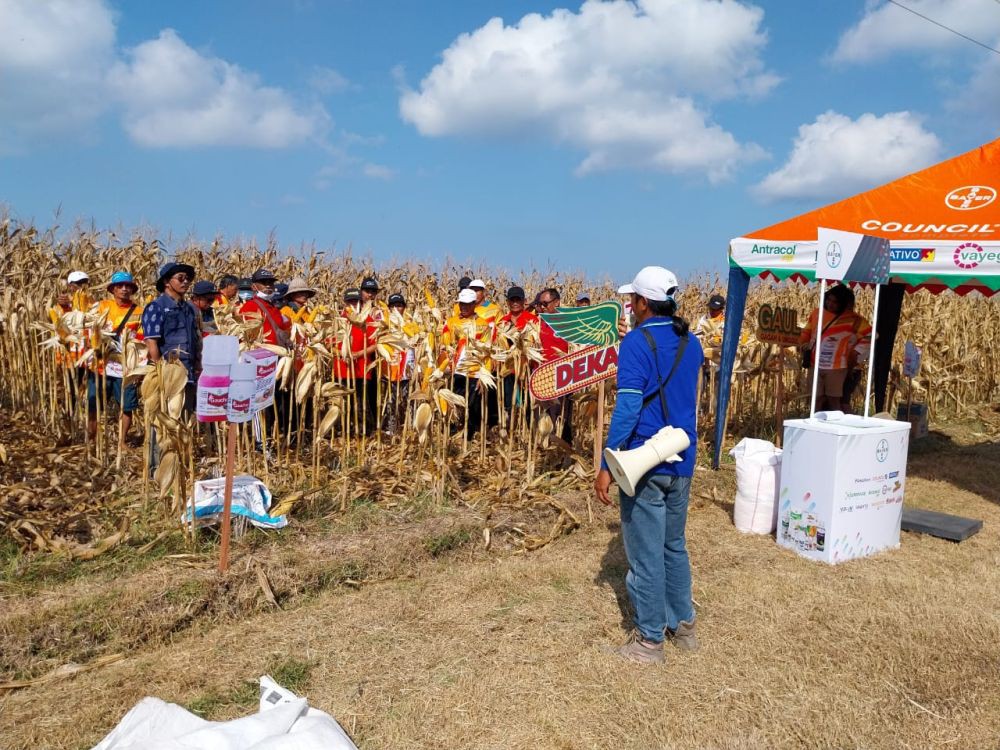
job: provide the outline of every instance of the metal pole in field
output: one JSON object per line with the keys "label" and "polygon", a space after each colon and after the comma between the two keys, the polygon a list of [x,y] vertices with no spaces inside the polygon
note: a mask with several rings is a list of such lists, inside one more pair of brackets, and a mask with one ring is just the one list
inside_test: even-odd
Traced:
{"label": "metal pole in field", "polygon": [[[224,573],[228,570],[231,526],[231,512],[235,466],[236,428],[235,424],[230,422],[227,427],[224,502],[220,551],[219,572]],[[192,514],[192,529],[195,522],[194,516]]]}
{"label": "metal pole in field", "polygon": [[818,387],[820,354],[822,335],[826,286],[826,280],[824,277],[821,282],[818,315],[817,313],[816,336],[816,342],[813,359],[813,379],[810,406],[810,417],[814,415],[816,410],[816,402]]}
{"label": "metal pole in field", "polygon": [[876,284],[875,289],[874,310],[873,315],[870,348],[868,360],[868,368],[865,398],[865,406],[864,415],[867,419],[870,413],[870,405],[874,355],[877,333],[877,328],[878,310],[881,284]]}

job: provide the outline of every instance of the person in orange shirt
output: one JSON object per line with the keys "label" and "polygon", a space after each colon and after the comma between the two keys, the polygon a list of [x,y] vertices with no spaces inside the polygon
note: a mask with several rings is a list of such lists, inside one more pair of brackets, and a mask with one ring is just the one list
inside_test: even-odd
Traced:
{"label": "person in orange shirt", "polygon": [[[406,346],[388,346],[392,357],[387,361],[383,360],[381,364],[384,379],[385,403],[382,428],[386,435],[396,434],[405,422],[411,376],[415,363],[415,350]],[[419,331],[419,325],[406,315],[406,301],[401,293],[390,294],[387,301],[390,313],[387,319],[391,332],[407,337],[415,336]]]}
{"label": "person in orange shirt", "polygon": [[239,289],[239,280],[235,275],[227,274],[221,277],[218,282],[218,293],[214,304],[217,307],[225,307],[237,302]]}
{"label": "person in orange shirt", "polygon": [[[500,330],[505,326],[512,326],[522,332],[527,325],[540,322],[536,314],[525,309],[525,293],[522,287],[513,286],[508,289],[506,296],[509,312],[500,319]],[[515,400],[523,399],[527,392],[526,383],[528,374],[527,370],[520,373],[520,383],[514,369],[510,363],[505,363],[503,370],[503,407],[509,419]]]}
{"label": "person in orange shirt", "polygon": [[[489,359],[478,361],[469,356],[468,347],[471,340],[482,342],[492,341],[496,330],[493,320],[479,316],[476,311],[477,305],[476,292],[469,287],[458,294],[459,315],[448,318],[442,332],[442,344],[456,347],[451,363],[453,391],[467,400],[467,435],[471,437],[481,426],[484,391],[488,390],[481,380],[480,369],[490,370],[491,363]],[[487,426],[495,426],[499,422],[497,411],[487,399]]]}
{"label": "person in orange shirt", "polygon": [[[97,435],[98,392],[105,405],[111,402],[119,403],[121,410],[121,439],[125,439],[131,429],[134,411],[139,407],[138,385],[134,382],[123,387],[125,373],[122,359],[94,360],[93,370],[88,373],[88,431],[92,439]],[[97,311],[99,315],[106,315],[105,330],[111,332],[119,346],[126,328],[134,339],[142,340],[141,321],[142,307],[133,300],[133,296],[139,289],[131,274],[120,270],[113,275],[107,287],[112,297],[99,302]],[[104,389],[98,389],[98,382],[103,374]],[[125,352],[119,352],[121,358]]]}
{"label": "person in orange shirt", "polygon": [[[817,394],[817,411],[840,410],[850,359],[861,341],[858,332],[857,315],[851,310],[854,300],[853,292],[845,285],[836,285],[827,291],[824,302],[818,372],[814,377],[818,377]],[[800,347],[807,355],[810,366],[814,366],[816,358],[814,348],[819,317],[818,310],[813,310],[800,336]]]}
{"label": "person in orange shirt", "polygon": [[283,298],[282,314],[289,319],[292,324],[300,324],[312,323],[315,316],[315,310],[310,308],[309,301],[318,294],[315,289],[309,286],[303,277],[296,277],[289,283],[288,288]]}

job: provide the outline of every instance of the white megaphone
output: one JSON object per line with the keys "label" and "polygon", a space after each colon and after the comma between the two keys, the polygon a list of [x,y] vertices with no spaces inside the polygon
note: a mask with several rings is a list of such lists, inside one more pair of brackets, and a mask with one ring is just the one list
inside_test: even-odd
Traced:
{"label": "white megaphone", "polygon": [[690,439],[683,429],[667,426],[660,430],[639,447],[629,450],[613,450],[607,447],[603,452],[614,480],[622,491],[631,496],[636,495],[636,486],[644,475],[653,468],[661,463],[682,461],[681,457],[677,454],[690,446]]}

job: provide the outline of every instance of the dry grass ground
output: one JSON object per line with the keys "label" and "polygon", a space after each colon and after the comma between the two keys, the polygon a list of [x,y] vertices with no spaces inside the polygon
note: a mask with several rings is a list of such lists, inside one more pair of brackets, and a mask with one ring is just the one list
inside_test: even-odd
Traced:
{"label": "dry grass ground", "polygon": [[[623,558],[614,512],[601,512],[594,522],[532,554],[484,553],[476,536],[443,534],[462,525],[446,511],[417,523],[430,524],[424,531],[327,529],[339,542],[306,535],[256,553],[267,560],[285,609],[251,607],[193,618],[189,626],[143,642],[113,641],[94,648],[93,655],[124,647],[126,659],[75,678],[14,692],[0,698],[0,748],[86,748],[99,740],[141,696],[153,695],[191,707],[212,718],[228,718],[251,710],[256,697],[247,682],[270,670],[338,718],[361,748],[807,748],[1000,748],[1000,492],[996,469],[1000,446],[966,428],[934,435],[913,448],[906,503],[985,519],[984,531],[961,545],[905,533],[899,550],[834,567],[810,563],[776,547],[772,538],[741,536],[731,524],[732,469],[697,474],[690,518],[689,536],[703,649],[694,655],[670,651],[664,668],[638,668],[602,653],[600,647],[623,638]],[[47,610],[88,623],[107,621],[108,633],[129,632],[129,625],[81,603],[112,584],[140,601],[164,581],[213,580],[209,573],[166,558],[143,570],[108,581],[76,580],[32,587],[5,598],[4,641],[19,637],[13,620]],[[281,566],[303,565],[314,571],[372,559],[384,561],[359,587],[338,582],[296,592],[293,573],[279,573]],[[569,501],[585,517],[583,497]],[[112,614],[121,606],[117,596],[106,604]],[[148,617],[140,607],[122,616]],[[386,534],[402,541],[386,547]]]}

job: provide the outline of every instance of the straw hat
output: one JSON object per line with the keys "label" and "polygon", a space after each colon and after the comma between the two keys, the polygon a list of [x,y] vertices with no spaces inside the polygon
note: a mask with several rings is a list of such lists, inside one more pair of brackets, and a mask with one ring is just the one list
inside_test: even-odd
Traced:
{"label": "straw hat", "polygon": [[290,297],[295,294],[304,292],[308,293],[310,297],[315,296],[318,292],[313,288],[309,286],[303,277],[295,277],[289,284],[284,296],[286,297]]}

